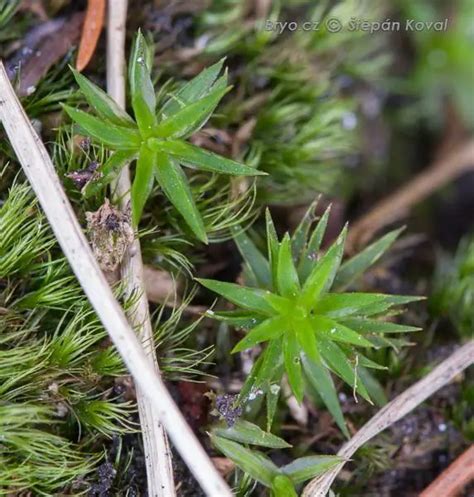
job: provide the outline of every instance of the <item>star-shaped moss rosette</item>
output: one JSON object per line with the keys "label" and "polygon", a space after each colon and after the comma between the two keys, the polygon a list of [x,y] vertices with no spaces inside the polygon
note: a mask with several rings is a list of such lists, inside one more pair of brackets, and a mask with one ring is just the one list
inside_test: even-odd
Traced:
{"label": "star-shaped moss rosette", "polygon": [[89,105],[95,110],[97,117],[80,110],[64,105],[65,112],[89,135],[115,152],[97,171],[95,177],[99,180],[89,182],[84,189],[84,195],[90,196],[105,184],[109,183],[126,163],[136,159],[135,175],[131,191],[133,224],[138,224],[146,201],[156,179],[164,193],[180,213],[195,235],[202,241],[207,242],[204,224],[191,192],[186,176],[180,166],[229,175],[248,175],[252,176],[266,174],[198,147],[186,141],[194,133],[203,127],[224,95],[229,91],[226,73],[219,77],[223,64],[223,60],[205,70],[170,96],[159,109],[150,73],[152,54],[143,36],[139,31],[132,51],[129,66],[129,80],[131,99],[135,120],[122,109],[103,91],[78,72],[73,70],[77,82]]}
{"label": "star-shaped moss rosette", "polygon": [[266,258],[245,233],[236,234],[235,240],[245,261],[245,278],[250,286],[205,279],[198,280],[201,284],[225,298],[240,309],[231,311],[215,312],[209,311],[208,315],[248,330],[246,336],[234,347],[233,352],[239,352],[267,341],[266,346],[253,368],[240,394],[241,400],[263,393],[267,398],[267,420],[270,425],[275,411],[282,375],[286,372],[292,391],[300,403],[305,393],[305,378],[315,388],[343,431],[347,433],[330,370],[351,386],[354,392],[371,401],[360,371],[364,368],[383,368],[364,355],[363,349],[376,348],[390,345],[389,334],[414,331],[419,329],[384,320],[400,305],[421,299],[419,297],[388,295],[372,293],[344,292],[362,273],[382,255],[398,236],[400,230],[389,233],[356,256],[342,263],[346,233],[345,227],[337,239],[320,258],[319,253],[329,216],[328,208],[312,231],[315,204],[309,210],[291,238],[288,233],[279,241],[269,211],[266,216],[268,254]]}

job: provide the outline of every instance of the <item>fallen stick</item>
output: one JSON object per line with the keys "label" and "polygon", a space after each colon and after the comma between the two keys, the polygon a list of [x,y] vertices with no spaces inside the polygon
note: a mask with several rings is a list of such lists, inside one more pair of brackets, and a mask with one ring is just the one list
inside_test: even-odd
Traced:
{"label": "fallen stick", "polygon": [[344,462],[320,476],[313,479],[305,488],[302,497],[325,497],[335,479],[345,464],[361,446],[407,414],[438,390],[449,382],[468,367],[474,363],[474,339],[457,350],[448,358],[441,363],[422,379],[413,385],[386,405],[353,436],[339,451],[337,455],[344,458]]}
{"label": "fallen stick", "polygon": [[346,245],[348,251],[352,253],[369,241],[375,233],[385,226],[401,218],[415,205],[423,200],[435,191],[469,169],[474,169],[474,139],[461,145],[428,168],[413,179],[408,184],[404,185],[392,194],[385,198],[352,225],[349,231]]}
{"label": "fallen stick", "polygon": [[463,489],[469,483],[474,480],[474,446],[472,446],[462,454],[445,470],[418,496],[421,497],[456,497]]}
{"label": "fallen stick", "polygon": [[3,63],[0,61],[0,119],[26,176],[30,183],[64,253],[80,284],[128,368],[135,382],[152,403],[156,414],[161,421],[179,453],[207,495],[211,497],[232,497],[231,491],[216,469],[205,451],[188,425],[140,343],[113,294],[88,244],[58,177],[53,164],[44,146],[27,117],[8,79]]}
{"label": "fallen stick", "polygon": [[[173,477],[172,456],[166,433],[150,401],[141,388],[137,387],[137,400],[144,448],[148,493],[152,497],[175,497],[176,493]],[[140,242],[136,236],[125,253],[120,268],[121,276],[126,296],[137,295],[136,304],[126,313],[131,326],[138,331],[144,350],[153,362],[156,373],[160,374],[158,363],[155,352],[153,330],[149,313],[149,306],[144,284],[143,267]],[[107,90],[111,97],[123,108],[125,107],[125,45],[127,6],[127,0],[109,0],[107,16],[108,20],[107,31]],[[130,192],[131,187],[129,166],[125,165],[111,186],[111,190],[118,197],[121,211],[129,211],[131,199]]]}

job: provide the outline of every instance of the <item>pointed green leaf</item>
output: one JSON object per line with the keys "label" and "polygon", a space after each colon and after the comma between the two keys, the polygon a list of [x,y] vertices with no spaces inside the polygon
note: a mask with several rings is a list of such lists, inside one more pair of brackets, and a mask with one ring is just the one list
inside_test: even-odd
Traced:
{"label": "pointed green leaf", "polygon": [[292,316],[292,328],[296,335],[301,347],[305,353],[311,360],[316,361],[320,361],[320,356],[317,347],[316,342],[316,338],[314,330],[308,318],[300,317],[297,312],[296,315]]}
{"label": "pointed green leaf", "polygon": [[363,347],[373,347],[372,343],[362,336],[353,330],[331,319],[324,316],[317,315],[312,317],[311,318],[311,322],[318,336],[323,336],[329,340],[333,340],[356,345]]}
{"label": "pointed green leaf", "polygon": [[289,383],[296,399],[298,403],[302,403],[304,392],[304,387],[301,364],[300,349],[295,332],[286,332],[283,338],[283,349],[284,361]]}
{"label": "pointed green leaf", "polygon": [[246,379],[242,388],[239,394],[239,402],[245,402],[251,390],[258,389],[263,389],[269,381],[280,382],[283,373],[282,368],[283,363],[282,346],[282,339],[280,338],[268,343],[265,349],[255,363],[250,373]]}
{"label": "pointed green leaf", "polygon": [[344,263],[341,266],[338,272],[333,286],[339,290],[345,289],[367,270],[372,265],[379,260],[382,255],[386,252],[403,230],[403,228],[401,229],[395,230],[387,234],[366,248],[361,252]]}
{"label": "pointed green leaf", "polygon": [[360,312],[362,314],[365,316],[374,316],[374,315],[386,312],[389,309],[395,306],[403,305],[424,299],[424,297],[414,296],[384,295],[385,299],[377,303],[363,307]]}
{"label": "pointed green leaf", "polygon": [[242,278],[243,282],[246,286],[253,287],[263,287],[265,286],[259,284],[255,275],[252,270],[249,266],[245,261],[243,261],[242,268]]}
{"label": "pointed green leaf", "polygon": [[371,293],[330,293],[321,297],[318,302],[316,308],[318,314],[323,314],[329,317],[337,319],[344,318],[356,314],[366,315],[366,312],[382,312],[390,308],[391,304],[388,300],[388,295]]}
{"label": "pointed green leaf", "polygon": [[193,166],[201,170],[231,175],[254,176],[267,174],[250,167],[240,164],[230,159],[218,155],[186,142],[177,140],[160,140],[156,138],[150,138],[148,141],[149,146],[154,149],[171,155],[177,160],[185,166]]}
{"label": "pointed green leaf", "polygon": [[257,280],[258,285],[265,288],[271,288],[271,276],[268,261],[258,249],[252,241],[242,230],[238,229],[234,235],[234,240],[241,255],[250,268]]}
{"label": "pointed green leaf", "polygon": [[281,314],[288,315],[286,314],[290,313],[294,306],[294,302],[291,299],[277,295],[269,291],[266,292],[265,297],[268,303],[277,311]]}
{"label": "pointed green leaf", "polygon": [[281,316],[275,316],[277,317],[270,318],[264,321],[260,324],[251,329],[243,339],[239,341],[232,351],[233,354],[253,347],[259,343],[277,338],[284,333],[286,322]]}
{"label": "pointed green leaf", "polygon": [[324,473],[341,463],[344,459],[337,456],[308,456],[297,459],[291,463],[280,468],[281,472],[290,477],[294,484],[299,484]]}
{"label": "pointed green leaf", "polygon": [[359,366],[364,367],[366,367],[372,369],[382,370],[386,370],[389,369],[385,366],[382,366],[369,359],[363,355],[359,353],[357,353]]}
{"label": "pointed green leaf", "polygon": [[309,207],[305,213],[301,221],[292,236],[292,251],[294,259],[298,261],[302,253],[305,248],[309,232],[310,227],[314,220],[315,212],[318,202],[316,199]]}
{"label": "pointed green leaf", "polygon": [[266,426],[268,431],[270,431],[276,411],[280,394],[281,388],[279,383],[269,383],[266,392],[266,419],[267,423]]}
{"label": "pointed green leaf", "polygon": [[390,322],[385,322],[373,319],[347,318],[338,322],[360,333],[375,333],[379,334],[390,333],[403,333],[420,331],[422,328],[398,324]]}
{"label": "pointed green leaf", "polygon": [[248,474],[254,479],[266,486],[270,487],[274,478],[279,474],[279,470],[270,459],[260,452],[248,449],[233,441],[211,434],[211,440],[214,446],[227,457],[233,461],[241,470]]}
{"label": "pointed green leaf", "polygon": [[132,162],[136,158],[137,154],[135,151],[131,151],[117,150],[111,155],[104,164],[97,169],[97,179],[94,179],[84,186],[83,194],[85,198],[90,198],[98,194],[101,189],[115,178],[123,167],[128,163]]}
{"label": "pointed green leaf", "polygon": [[282,367],[283,365],[283,356],[282,347],[283,341],[281,337],[268,343],[264,352],[264,359],[258,372],[255,383],[255,388],[263,388],[266,381],[280,381],[283,373]]}
{"label": "pointed green leaf", "polygon": [[155,171],[156,178],[166,196],[182,216],[197,238],[207,244],[207,237],[203,221],[194,200],[186,177],[180,166],[177,164],[165,154],[158,152]]}
{"label": "pointed green leaf", "polygon": [[340,264],[344,250],[344,245],[347,229],[344,228],[335,243],[330,247],[326,253],[315,266],[308,277],[303,287],[301,302],[304,306],[313,308],[316,304],[316,300],[319,298],[320,294],[328,290],[331,286]]}
{"label": "pointed green leaf", "polygon": [[197,101],[189,104],[174,114],[158,124],[153,131],[154,136],[168,138],[175,138],[184,137],[196,132],[205,124],[216,107],[222,98],[228,90],[228,88],[214,90],[208,95]]}
{"label": "pointed green leaf", "polygon": [[332,371],[343,379],[347,383],[354,388],[354,387],[359,394],[369,402],[371,402],[370,398],[366,389],[362,383],[357,373],[356,368],[352,366],[348,358],[336,344],[331,341],[321,338],[317,342],[320,353]]}
{"label": "pointed green leaf", "polygon": [[266,318],[262,316],[254,313],[250,311],[236,310],[230,311],[218,311],[208,310],[206,313],[207,316],[220,321],[223,321],[236,327],[250,328],[261,323]]}
{"label": "pointed green leaf", "polygon": [[274,478],[272,483],[271,492],[271,497],[298,497],[298,495],[291,480],[288,476],[279,475]]}
{"label": "pointed green leaf", "polygon": [[298,264],[298,272],[301,283],[305,282],[313,267],[317,258],[326,229],[329,217],[331,207],[329,206],[324,213],[313,232],[306,248],[302,252]]}
{"label": "pointed green leaf", "polygon": [[215,435],[241,443],[271,448],[288,448],[292,446],[281,438],[276,436],[271,433],[263,431],[259,426],[244,420],[237,420],[233,426],[231,427],[214,428],[212,431]]}
{"label": "pointed green leaf", "polygon": [[170,96],[170,99],[166,102],[161,111],[163,119],[168,117],[174,114],[187,105],[201,98],[210,91],[219,74],[220,73],[225,59],[224,58],[215,64],[204,70],[198,75],[186,84],[179,90]]}
{"label": "pointed green leaf", "polygon": [[300,285],[294,264],[291,249],[291,241],[288,232],[283,239],[279,250],[277,266],[277,283],[280,294],[286,297],[295,297],[300,291]]}
{"label": "pointed green leaf", "polygon": [[272,287],[273,291],[277,291],[278,287],[277,280],[278,256],[280,245],[274,224],[268,207],[265,212],[266,224],[267,243],[268,257],[270,268],[272,280]]}
{"label": "pointed green leaf", "polygon": [[96,85],[90,81],[84,76],[73,68],[71,66],[70,68],[81,90],[90,106],[94,108],[100,117],[111,122],[111,123],[119,126],[136,128],[136,124],[133,120],[109,95]]}
{"label": "pointed green leaf", "polygon": [[391,295],[386,295],[387,302],[389,302],[391,306],[398,306],[419,301],[424,300],[427,298],[423,296]]}
{"label": "pointed green leaf", "polygon": [[247,402],[249,397],[249,394],[256,388],[255,385],[259,377],[260,371],[265,360],[265,356],[269,349],[276,344],[282,340],[280,339],[278,340],[270,341],[267,345],[263,353],[260,354],[260,355],[254,364],[249,374],[248,374],[240,391],[237,402],[240,404]]}
{"label": "pointed green leaf", "polygon": [[132,105],[138,125],[143,136],[148,137],[156,123],[155,106],[156,108],[156,99],[154,86],[150,76],[151,67],[149,66],[151,57],[150,50],[142,33],[139,31],[135,40],[130,59],[129,74]]}
{"label": "pointed green leaf", "polygon": [[304,371],[309,382],[318,393],[339,427],[346,437],[350,437],[339,402],[335,386],[330,373],[320,362],[316,362],[309,360],[307,357],[303,359],[303,365]]}
{"label": "pointed green leaf", "polygon": [[332,293],[324,295],[319,299],[316,308],[318,314],[324,314],[330,317],[340,319],[349,317],[355,314],[366,316],[382,313],[394,306],[401,305],[417,301],[424,297],[416,297],[400,295],[387,295],[379,293],[355,293]]}
{"label": "pointed green leaf", "polygon": [[384,335],[368,335],[368,338],[375,347],[379,349],[384,348],[390,347],[398,354],[401,349],[414,344],[409,341],[402,338],[396,338],[388,337]]}
{"label": "pointed green leaf", "polygon": [[269,292],[260,289],[245,287],[232,283],[213,280],[196,278],[196,280],[204,286],[225,298],[236,305],[251,310],[270,316],[275,314],[275,310],[268,302],[267,297]]}
{"label": "pointed green leaf", "polygon": [[137,150],[141,144],[141,139],[138,131],[128,128],[115,125],[110,123],[106,123],[99,119],[80,110],[75,109],[64,104],[63,108],[70,117],[74,121],[89,135],[104,144],[115,149],[128,150]]}
{"label": "pointed green leaf", "polygon": [[359,375],[361,379],[365,385],[370,396],[379,407],[384,406],[388,401],[386,395],[382,386],[378,380],[364,367],[359,367]]}
{"label": "pointed green leaf", "polygon": [[232,349],[232,353],[240,352],[243,350],[249,349],[260,343],[277,338],[284,333],[286,322],[281,316],[276,316],[276,317],[267,319],[250,330],[240,342]]}
{"label": "pointed green leaf", "polygon": [[132,216],[132,221],[134,226],[138,226],[143,210],[145,204],[152,190],[154,178],[154,172],[156,161],[156,153],[152,151],[145,145],[142,145],[136,165],[136,171],[131,190]]}

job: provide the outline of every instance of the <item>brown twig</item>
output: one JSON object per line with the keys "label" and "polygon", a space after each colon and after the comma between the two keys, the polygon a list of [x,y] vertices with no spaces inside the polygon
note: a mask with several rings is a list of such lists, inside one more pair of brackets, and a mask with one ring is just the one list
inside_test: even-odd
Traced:
{"label": "brown twig", "polygon": [[465,171],[474,168],[474,139],[463,144],[436,162],[408,183],[381,201],[370,211],[353,224],[349,232],[347,240],[347,251],[352,253],[369,241],[375,233],[385,226],[403,217],[412,207],[455,178]]}
{"label": "brown twig", "polygon": [[105,15],[106,0],[88,0],[87,8],[83,26],[76,63],[76,69],[81,72],[89,63],[96,49],[97,43],[104,25]]}
{"label": "brown twig", "polygon": [[474,444],[462,454],[444,471],[418,496],[420,497],[456,497],[468,483],[474,480]]}
{"label": "brown twig", "polygon": [[[166,432],[157,416],[152,404],[141,388],[137,387],[137,398],[144,448],[148,490],[148,495],[155,497],[172,497],[176,495],[173,477],[172,459]],[[120,270],[126,294],[130,296],[138,295],[135,305],[129,311],[127,316],[132,326],[137,329],[144,348],[148,356],[152,359],[156,372],[160,373],[155,351],[153,331],[149,313],[149,307],[144,280],[144,273],[140,243],[136,235],[125,253]],[[110,0],[108,12],[107,51],[107,88],[110,95],[121,107],[125,107],[125,28],[127,13],[127,0]],[[112,191],[118,196],[121,210],[127,213],[131,201],[130,190],[131,186],[129,168],[127,164],[112,185]]]}
{"label": "brown twig", "polygon": [[465,369],[474,363],[474,339],[457,350],[447,359],[441,363],[422,379],[413,385],[386,405],[357,432],[339,451],[337,455],[344,458],[344,462],[320,476],[313,479],[305,488],[302,497],[325,497],[333,481],[344,466],[346,461],[350,459],[355,452],[369,440],[403,417],[441,388],[452,380]]}

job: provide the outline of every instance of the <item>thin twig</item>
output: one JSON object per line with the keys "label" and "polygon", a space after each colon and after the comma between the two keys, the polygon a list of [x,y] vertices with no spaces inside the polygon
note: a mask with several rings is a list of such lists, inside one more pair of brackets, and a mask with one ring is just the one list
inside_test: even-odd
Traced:
{"label": "thin twig", "polygon": [[29,121],[9,81],[3,63],[0,61],[0,119],[13,148],[66,257],[84,291],[127,366],[135,382],[152,402],[156,414],[163,424],[173,443],[207,495],[211,497],[231,497],[232,493],[226,483],[218,473],[207,454],[188,425],[144,350],[139,340],[128,323],[123,311],[113,294],[87,242],[45,147]]}
{"label": "thin twig", "polygon": [[353,252],[358,248],[366,244],[376,232],[385,226],[403,217],[412,207],[467,170],[474,169],[474,140],[463,144],[436,162],[409,182],[374,206],[371,210],[352,225],[349,231],[346,245],[349,252]]}
{"label": "thin twig", "polygon": [[474,444],[462,454],[427,487],[418,497],[456,497],[463,489],[467,485],[474,479]]}
{"label": "thin twig", "polygon": [[[166,433],[155,412],[152,404],[141,389],[137,387],[137,399],[144,447],[148,490],[149,497],[174,497],[176,493],[173,478],[172,457]],[[145,290],[143,274],[143,266],[140,243],[136,236],[133,242],[126,252],[121,265],[121,277],[124,284],[126,295],[139,295],[136,304],[128,313],[128,318],[132,327],[137,329],[144,348],[148,356],[152,358],[157,374],[160,374],[155,352],[153,331],[149,313],[149,306]],[[109,0],[107,38],[107,88],[109,93],[121,107],[125,107],[125,42],[127,7],[127,0]],[[120,207],[124,212],[129,209],[131,199],[130,192],[130,172],[127,164],[121,171],[118,178],[111,187],[120,200]]]}
{"label": "thin twig", "polygon": [[325,497],[332,483],[348,459],[364,444],[369,440],[403,417],[468,367],[474,363],[474,339],[457,350],[447,359],[441,363],[425,377],[413,385],[385,406],[370,420],[339,450],[338,455],[343,457],[345,461],[321,476],[314,478],[305,488],[302,497]]}

